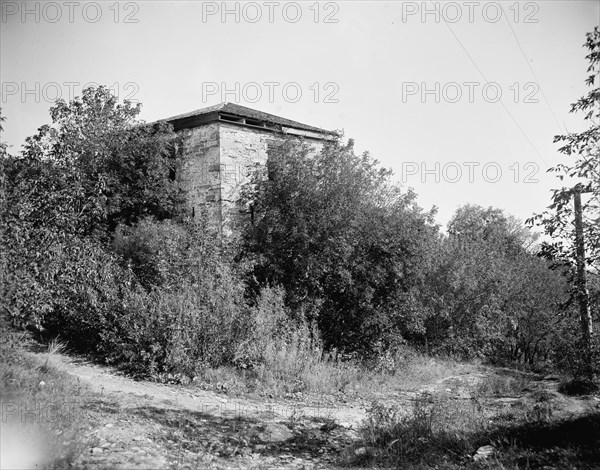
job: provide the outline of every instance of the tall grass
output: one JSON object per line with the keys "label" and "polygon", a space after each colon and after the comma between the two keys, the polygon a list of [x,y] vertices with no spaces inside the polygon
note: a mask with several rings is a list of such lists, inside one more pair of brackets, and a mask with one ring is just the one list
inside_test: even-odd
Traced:
{"label": "tall grass", "polygon": [[464,462],[477,449],[478,441],[472,437],[475,430],[485,430],[487,423],[477,403],[469,402],[450,402],[446,396],[423,393],[415,399],[412,410],[406,411],[397,406],[374,403],[368,411],[368,417],[360,429],[361,440],[358,445],[363,446],[368,452],[355,454],[351,462],[355,464],[363,463],[367,460],[372,460],[389,465],[396,465],[400,463],[438,464],[444,461]]}
{"label": "tall grass", "polygon": [[[471,400],[458,399],[447,392],[422,393],[413,401],[412,408],[404,409],[398,406],[374,402],[368,412],[368,416],[359,429],[359,439],[343,455],[343,463],[347,466],[383,465],[395,468],[434,469],[485,468],[511,469],[532,468],[596,468],[600,457],[600,412],[577,418],[554,419],[554,414],[564,403],[557,393],[543,390],[528,393],[520,380],[510,382],[491,379],[482,383]],[[498,397],[507,393],[520,393],[520,398],[508,408],[493,406]],[[487,445],[491,453],[479,462],[473,458],[479,448]]]}

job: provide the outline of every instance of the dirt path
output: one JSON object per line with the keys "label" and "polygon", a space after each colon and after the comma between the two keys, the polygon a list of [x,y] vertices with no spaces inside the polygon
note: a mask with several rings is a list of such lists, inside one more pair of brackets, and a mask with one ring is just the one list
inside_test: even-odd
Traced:
{"label": "dirt path", "polygon": [[[78,468],[99,469],[303,469],[335,469],[341,453],[356,441],[356,428],[366,416],[367,402],[335,403],[331,400],[307,402],[286,400],[235,398],[200,389],[195,386],[168,385],[144,381],[136,381],[120,374],[116,370],[60,354],[55,366],[80,380],[93,395],[83,408],[92,424],[85,437],[89,446],[76,463]],[[555,418],[559,419],[587,413],[600,407],[600,399],[596,397],[581,398],[565,397],[556,393],[557,380],[526,379],[527,388],[516,396],[500,396],[486,399],[486,408],[491,414],[528,402],[539,402],[541,394],[549,395],[542,401],[552,403]],[[449,399],[470,402],[477,399],[477,387],[491,376],[502,377],[503,371],[478,369],[455,376],[447,377],[417,391],[389,390],[376,397],[379,402],[393,404],[409,411],[413,400],[423,392],[445,396]],[[507,376],[516,372],[506,371]],[[505,382],[498,378],[500,386]]]}
{"label": "dirt path", "polygon": [[355,404],[340,406],[307,404],[301,402],[232,398],[196,388],[134,380],[121,375],[115,370],[66,356],[60,356],[57,367],[82,381],[95,396],[84,409],[95,426],[88,432],[89,448],[78,462],[78,466],[94,469],[190,468],[305,469],[337,468],[335,462],[340,451],[349,445],[356,436],[355,428],[365,416],[365,409]]}

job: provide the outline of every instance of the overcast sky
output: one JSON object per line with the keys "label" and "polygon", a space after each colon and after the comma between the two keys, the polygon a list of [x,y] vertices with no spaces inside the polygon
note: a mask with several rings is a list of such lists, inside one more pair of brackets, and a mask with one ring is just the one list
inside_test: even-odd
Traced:
{"label": "overcast sky", "polygon": [[1,50],[2,114],[7,118],[3,139],[17,152],[25,138],[50,121],[48,110],[56,97],[73,98],[87,83],[107,84],[122,97],[143,103],[141,118],[150,121],[229,101],[327,129],[343,129],[360,151],[367,150],[385,166],[393,168],[400,182],[416,189],[422,207],[439,206],[438,221],[444,225],[458,206],[468,203],[499,207],[523,220],[548,205],[550,190],[558,181],[545,170],[561,160],[553,135],[584,129],[583,117],[569,113],[570,104],[586,92],[585,34],[600,23],[600,1],[470,2],[356,2],[207,2],[195,1],[75,2],[2,1]]}

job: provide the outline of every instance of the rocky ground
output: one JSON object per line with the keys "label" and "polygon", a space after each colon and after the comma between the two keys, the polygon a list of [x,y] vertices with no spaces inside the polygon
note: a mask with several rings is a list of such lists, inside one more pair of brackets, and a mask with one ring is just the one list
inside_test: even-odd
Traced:
{"label": "rocky ground", "polygon": [[272,469],[308,469],[335,468],[339,453],[357,437],[356,428],[365,415],[366,403],[339,404],[330,396],[321,401],[312,396],[311,401],[238,398],[199,389],[192,384],[187,386],[162,384],[130,379],[111,369],[61,355],[60,368],[82,381],[94,394],[90,402],[85,405],[84,410],[94,424],[87,434],[89,449],[78,459],[77,466],[95,469],[165,468]]}
{"label": "rocky ground", "polygon": [[[293,400],[235,397],[204,390],[195,385],[169,385],[131,379],[110,368],[61,354],[56,366],[81,381],[87,395],[80,398],[90,423],[83,437],[88,446],[75,463],[77,468],[102,469],[307,469],[338,469],[344,453],[362,451],[356,446],[357,430],[372,399],[410,409],[411,402],[421,393],[444,394],[454,400],[475,400],[474,391],[485,376],[485,370],[474,370],[459,376],[449,377],[416,391],[389,390],[368,400],[346,400],[340,397],[306,397]],[[557,416],[568,417],[599,409],[600,398],[570,398],[556,394],[557,380],[553,376],[542,380],[538,379],[519,396],[497,398],[487,404],[492,412],[515,405],[544,390],[554,400]]]}

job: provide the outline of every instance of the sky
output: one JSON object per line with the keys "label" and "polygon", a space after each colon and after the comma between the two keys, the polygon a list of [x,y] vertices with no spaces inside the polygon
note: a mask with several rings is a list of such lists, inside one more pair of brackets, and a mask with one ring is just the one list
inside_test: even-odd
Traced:
{"label": "sky", "polygon": [[51,120],[48,111],[56,98],[73,99],[87,85],[106,84],[121,98],[142,103],[141,120],[152,121],[228,101],[330,130],[343,130],[346,138],[354,138],[357,151],[369,151],[383,166],[394,170],[396,181],[417,191],[419,205],[426,209],[438,207],[437,221],[444,226],[458,207],[468,203],[496,207],[523,220],[544,209],[550,202],[550,189],[562,185],[547,169],[566,159],[558,153],[552,136],[586,129],[582,115],[569,113],[571,103],[587,92],[585,34],[600,23],[600,1],[493,1],[425,2],[419,1],[249,2],[153,1],[46,2],[1,0],[0,71],[2,115],[6,118],[2,138],[16,154],[27,137]]}

